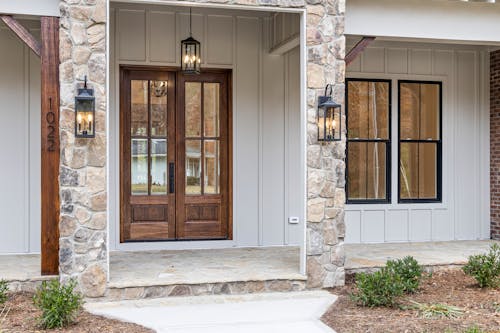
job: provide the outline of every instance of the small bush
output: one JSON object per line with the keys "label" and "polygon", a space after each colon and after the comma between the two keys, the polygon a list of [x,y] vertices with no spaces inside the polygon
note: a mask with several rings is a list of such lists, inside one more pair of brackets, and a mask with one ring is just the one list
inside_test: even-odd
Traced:
{"label": "small bush", "polygon": [[360,273],[356,275],[356,282],[357,292],[351,293],[351,299],[359,305],[371,307],[382,306],[394,306],[398,297],[404,293],[404,286],[399,275],[396,274],[390,269],[384,266],[381,270],[373,273]]}
{"label": "small bush", "polygon": [[500,246],[493,244],[490,248],[489,252],[485,254],[474,255],[469,257],[467,264],[463,267],[463,271],[467,274],[475,278],[481,288],[490,287],[494,288],[500,286]]}
{"label": "small bush", "polygon": [[52,280],[48,282],[45,280],[37,290],[33,299],[36,306],[43,311],[39,319],[40,326],[44,329],[49,329],[65,327],[74,322],[75,319],[83,304],[83,299],[81,294],[75,291],[76,283],[73,279],[68,283],[64,285],[57,280]]}
{"label": "small bush", "polygon": [[389,260],[387,263],[387,267],[400,277],[404,287],[404,292],[409,293],[414,293],[419,287],[422,275],[422,268],[414,258],[410,256],[404,257],[406,258],[395,260]]}
{"label": "small bush", "polygon": [[7,296],[8,288],[8,282],[5,280],[0,280],[0,304],[4,304],[8,299],[8,294]]}

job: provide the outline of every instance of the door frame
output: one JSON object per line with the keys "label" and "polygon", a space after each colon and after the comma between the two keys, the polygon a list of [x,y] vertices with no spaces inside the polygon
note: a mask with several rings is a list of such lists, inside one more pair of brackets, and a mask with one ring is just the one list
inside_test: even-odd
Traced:
{"label": "door frame", "polygon": [[[227,155],[227,188],[227,238],[223,240],[219,239],[209,240],[196,239],[190,240],[178,239],[153,241],[149,240],[130,240],[124,241],[123,237],[124,231],[121,218],[125,208],[122,204],[123,200],[123,191],[120,190],[123,186],[123,171],[122,164],[125,160],[121,154],[123,145],[123,118],[122,114],[126,111],[126,106],[129,98],[120,94],[125,80],[124,71],[150,71],[176,72],[180,71],[179,67],[165,66],[133,65],[119,65],[119,66],[119,80],[115,90],[118,96],[119,104],[118,109],[118,145],[117,149],[118,153],[117,167],[119,172],[117,181],[118,187],[118,198],[119,209],[117,218],[118,224],[118,235],[119,244],[132,243],[144,243],[153,242],[157,243],[200,242],[216,242],[221,243],[233,241],[233,120],[232,116],[233,104],[233,84],[232,79],[233,73],[233,69],[202,69],[202,74],[209,74],[213,73],[226,75],[227,81]],[[178,96],[175,96],[175,110],[179,102],[178,101]],[[175,93],[177,95],[177,80]],[[178,153],[176,149],[176,159]]]}

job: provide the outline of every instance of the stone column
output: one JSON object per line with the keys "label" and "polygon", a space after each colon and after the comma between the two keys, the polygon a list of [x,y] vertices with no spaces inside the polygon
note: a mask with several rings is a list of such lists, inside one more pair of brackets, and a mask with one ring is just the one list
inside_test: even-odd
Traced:
{"label": "stone column", "polygon": [[[106,227],[107,223],[106,162],[106,77],[107,73],[106,58],[106,0],[62,0],[60,4],[60,87],[61,91],[60,122],[61,155],[60,178],[61,213],[60,224],[60,277],[63,282],[71,278],[76,279],[83,294],[88,297],[96,297],[103,296],[106,290],[107,272],[107,236]],[[88,77],[88,87],[94,89],[96,100],[96,112],[95,117],[96,137],[91,139],[74,138],[75,115],[74,100],[78,88],[82,86],[85,75]]]}
{"label": "stone column", "polygon": [[343,242],[345,233],[344,215],[345,193],[345,116],[342,120],[342,138],[340,142],[320,144],[317,140],[317,133],[318,129],[316,120],[318,96],[323,95],[325,86],[329,84],[333,84],[333,94],[334,102],[344,105],[345,51],[344,22],[345,0],[307,0],[307,80],[307,199],[307,231],[306,235],[308,284],[309,288],[330,287],[344,284],[345,279],[344,266],[345,259]]}

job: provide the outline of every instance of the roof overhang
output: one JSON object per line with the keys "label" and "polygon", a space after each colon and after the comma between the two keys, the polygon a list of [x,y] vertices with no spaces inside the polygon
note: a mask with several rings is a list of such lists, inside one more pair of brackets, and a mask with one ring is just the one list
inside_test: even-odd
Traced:
{"label": "roof overhang", "polygon": [[493,0],[485,1],[430,0],[346,0],[346,24],[345,33],[349,35],[372,36],[392,38],[443,40],[481,44],[493,44],[500,43],[500,3],[494,3]]}
{"label": "roof overhang", "polygon": [[20,15],[41,16],[60,16],[59,6],[60,0],[0,0],[0,14]]}

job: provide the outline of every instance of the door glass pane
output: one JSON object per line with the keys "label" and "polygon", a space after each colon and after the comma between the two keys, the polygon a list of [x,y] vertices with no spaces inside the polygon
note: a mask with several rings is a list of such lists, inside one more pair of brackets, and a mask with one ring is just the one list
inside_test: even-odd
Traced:
{"label": "door glass pane", "polygon": [[348,134],[349,138],[375,139],[388,139],[389,127],[389,118],[390,100],[389,93],[390,87],[389,82],[357,81],[348,81]]}
{"label": "door glass pane", "polygon": [[400,197],[403,199],[431,199],[437,197],[437,143],[414,143],[402,142],[400,146],[400,153],[401,157],[400,161]]}
{"label": "door glass pane", "polygon": [[152,139],[151,142],[151,194],[166,194],[167,192],[167,143],[165,139]]}
{"label": "door glass pane", "polygon": [[386,199],[386,143],[364,142],[348,142],[348,199],[353,200],[382,199]]}
{"label": "door glass pane", "polygon": [[167,136],[167,81],[151,81],[150,91],[151,97],[150,96],[151,118],[151,136]]}
{"label": "door glass pane", "polygon": [[131,80],[131,132],[132,136],[146,136],[148,127],[148,80]]}
{"label": "door glass pane", "polygon": [[220,83],[205,83],[204,86],[204,135],[208,137],[219,137],[219,89]]}
{"label": "door glass pane", "polygon": [[220,194],[219,184],[220,172],[219,165],[220,161],[219,150],[219,140],[206,140],[204,143],[204,194]]}
{"label": "door glass pane", "polygon": [[131,191],[133,195],[141,195],[148,194],[148,139],[132,139],[131,146],[131,151],[132,155],[131,162]]}
{"label": "door glass pane", "polygon": [[440,135],[439,133],[440,121],[439,117],[440,111],[440,86],[437,84],[421,84],[421,97],[420,101],[421,109],[421,117],[420,122],[421,126],[420,131],[420,139],[425,140],[431,139],[438,140]]}
{"label": "door glass pane", "polygon": [[185,85],[185,137],[201,137],[201,83],[197,82],[186,82]]}
{"label": "door glass pane", "polygon": [[201,194],[201,140],[186,140],[186,156],[185,154],[186,166],[185,170],[186,178],[186,194]]}

